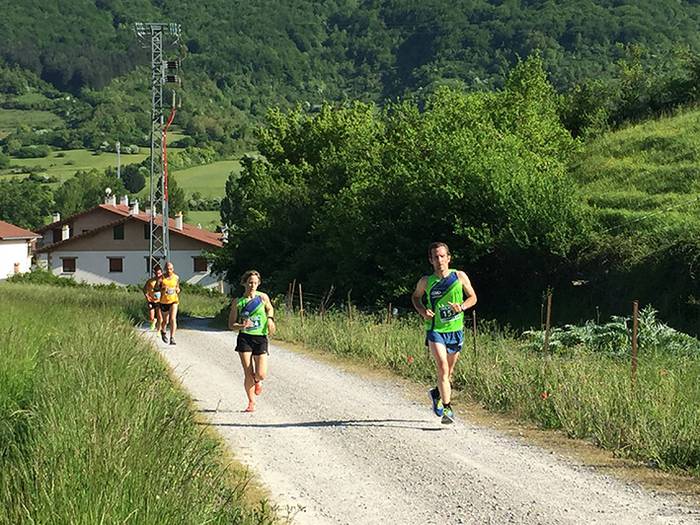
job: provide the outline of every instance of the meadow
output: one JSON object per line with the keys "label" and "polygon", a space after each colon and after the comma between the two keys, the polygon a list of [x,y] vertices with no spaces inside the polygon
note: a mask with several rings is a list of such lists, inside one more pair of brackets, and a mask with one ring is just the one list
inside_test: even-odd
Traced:
{"label": "meadow", "polygon": [[[0,523],[87,523],[222,523],[261,524],[274,523],[273,511],[263,502],[252,502],[245,493],[248,480],[246,472],[223,463],[224,449],[219,440],[196,425],[190,400],[181,388],[175,385],[164,362],[133,329],[133,322],[142,316],[142,296],[137,292],[104,288],[46,286],[21,283],[2,283],[0,289],[4,312],[0,319],[0,507]],[[201,295],[182,308],[184,313],[207,314],[220,308],[220,301]]]}
{"label": "meadow", "polygon": [[239,173],[241,169],[241,165],[239,160],[224,160],[205,165],[197,166],[173,172],[176,177],[178,183],[189,195],[197,191],[204,197],[215,197],[222,198],[225,194],[225,185],[228,177],[231,172]]}
{"label": "meadow", "polygon": [[[29,167],[38,166],[42,168],[42,173],[55,178],[62,182],[70,178],[79,170],[88,171],[92,169],[103,170],[109,167],[116,168],[117,162],[116,153],[105,152],[97,154],[91,151],[82,149],[74,150],[52,151],[48,157],[32,158],[12,158],[12,167]],[[142,162],[148,155],[148,150],[142,147],[140,153],[131,155],[121,154],[121,165]]]}
{"label": "meadow", "polygon": [[188,211],[186,219],[186,222],[194,225],[201,224],[202,228],[212,231],[215,231],[217,226],[221,223],[220,211]]}
{"label": "meadow", "polygon": [[[454,386],[458,389],[456,411],[460,414],[459,398],[465,396],[496,412],[502,412],[548,429],[561,429],[570,437],[588,440],[619,455],[670,471],[681,471],[700,476],[700,385],[696,379],[700,374],[700,352],[671,352],[650,338],[640,349],[638,373],[635,384],[631,382],[628,343],[626,336],[619,340],[617,352],[601,352],[592,345],[577,344],[566,352],[542,352],[541,347],[504,332],[491,323],[485,323],[479,329],[476,341],[467,333],[464,349],[453,378]],[[277,337],[282,340],[306,345],[310,348],[340,356],[374,368],[387,369],[427,386],[435,382],[434,365],[423,344],[424,334],[416,315],[391,320],[354,311],[350,317],[345,310],[301,315],[279,308]]]}
{"label": "meadow", "polygon": [[[0,108],[0,132],[9,132],[21,126],[29,126],[33,128],[54,128],[63,126],[63,120],[52,112],[43,110],[33,110],[11,109]],[[17,97],[17,102],[25,102],[31,99],[27,96],[23,97]]]}

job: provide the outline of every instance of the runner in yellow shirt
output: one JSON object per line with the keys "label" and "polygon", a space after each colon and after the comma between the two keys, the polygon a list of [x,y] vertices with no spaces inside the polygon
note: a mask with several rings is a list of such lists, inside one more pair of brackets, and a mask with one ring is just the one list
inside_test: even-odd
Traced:
{"label": "runner in yellow shirt", "polygon": [[[172,262],[168,261],[166,264],[166,269],[162,279],[160,305],[163,316],[163,320],[161,326],[161,336],[163,341],[175,345],[174,335],[177,327],[177,314],[179,302],[179,295],[180,291],[179,276],[174,273],[174,267]],[[170,322],[170,335],[169,342],[165,332]]]}

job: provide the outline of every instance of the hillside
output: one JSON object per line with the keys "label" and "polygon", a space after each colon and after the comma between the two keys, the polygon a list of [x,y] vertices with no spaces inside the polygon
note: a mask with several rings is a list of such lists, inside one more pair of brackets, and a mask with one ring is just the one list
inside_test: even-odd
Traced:
{"label": "hillside", "polygon": [[3,107],[32,106],[67,116],[69,129],[78,125],[101,137],[81,140],[90,148],[105,138],[139,141],[147,124],[141,115],[148,107],[147,69],[148,52],[140,48],[132,29],[134,21],[177,21],[183,26],[184,80],[185,102],[179,121],[191,135],[222,141],[243,138],[250,131],[247,122],[264,114],[269,106],[355,99],[379,102],[414,92],[423,97],[442,84],[482,89],[502,86],[507,72],[519,58],[540,50],[553,85],[561,91],[585,79],[601,79],[616,74],[616,62],[626,57],[624,46],[634,44],[654,52],[642,53],[642,62],[660,74],[678,67],[671,57],[677,48],[700,51],[700,7],[692,2],[576,0],[517,2],[513,1],[459,0],[360,2],[330,0],[285,2],[280,0],[261,2],[208,0],[205,5],[189,1],[110,0],[65,2],[32,0],[6,4],[0,24],[0,64],[34,74],[53,89],[79,98],[81,104],[35,100],[33,104],[13,97],[27,93],[27,79],[16,80],[17,70],[1,70],[0,92],[14,96],[0,101]]}
{"label": "hillside", "polygon": [[[681,235],[700,230],[699,198],[700,188],[700,109],[692,109],[608,133],[588,143],[576,161],[572,172],[601,227],[606,234],[621,237],[634,233],[638,245],[649,244],[650,248],[657,249]],[[643,250],[636,253],[643,255]]]}

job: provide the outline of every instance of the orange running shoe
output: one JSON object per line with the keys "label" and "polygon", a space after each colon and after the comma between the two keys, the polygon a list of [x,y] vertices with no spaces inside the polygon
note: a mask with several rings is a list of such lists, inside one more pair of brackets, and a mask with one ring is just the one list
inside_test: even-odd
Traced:
{"label": "orange running shoe", "polygon": [[262,391],[262,386],[261,381],[256,381],[254,387],[254,391],[255,395],[261,395]]}
{"label": "orange running shoe", "polygon": [[249,401],[248,405],[243,412],[250,413],[250,412],[254,412],[255,409],[254,404],[252,401]]}

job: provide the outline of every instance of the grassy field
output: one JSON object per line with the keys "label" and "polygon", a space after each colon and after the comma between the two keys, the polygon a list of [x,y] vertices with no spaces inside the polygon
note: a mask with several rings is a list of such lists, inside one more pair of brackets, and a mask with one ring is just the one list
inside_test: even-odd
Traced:
{"label": "grassy field", "polygon": [[202,228],[207,229],[211,231],[215,231],[217,226],[221,223],[220,211],[188,211],[186,222],[194,225],[201,224]]}
{"label": "grassy field", "polygon": [[34,128],[57,128],[63,126],[63,120],[56,115],[48,111],[36,110],[4,109],[0,107],[0,131],[10,131],[21,126],[28,126]]}
{"label": "grassy field", "polygon": [[610,224],[644,218],[654,212],[673,221],[687,221],[698,224],[698,207],[695,200],[700,194],[700,110],[690,110],[656,120],[652,120],[614,132],[606,134],[586,145],[573,170],[574,175],[592,209]]}
{"label": "grassy field", "polygon": [[202,166],[198,166],[174,172],[177,179],[178,184],[190,194],[194,192],[199,192],[205,197],[222,197],[225,193],[225,184],[228,177],[231,172],[240,172],[241,166],[239,160],[225,160]]}
{"label": "grassy field", "polygon": [[[23,159],[12,158],[12,166],[41,166],[47,175],[53,176],[63,181],[73,176],[76,171],[94,169],[103,170],[111,166],[116,168],[117,161],[115,153],[103,153],[95,155],[90,150],[78,150],[54,151],[48,157]],[[121,164],[123,165],[140,162],[148,156],[148,150],[142,149],[140,153],[133,155],[121,154]]]}
{"label": "grassy field", "polygon": [[[134,292],[5,283],[0,284],[3,313],[0,319],[0,437],[0,523],[63,523],[82,524],[105,523],[214,523],[263,524],[275,521],[271,511],[264,503],[250,504],[245,494],[247,474],[222,464],[223,448],[219,441],[195,425],[189,399],[171,380],[166,365],[132,329],[132,320],[141,316],[142,296]],[[212,302],[210,310],[220,307]]]}
{"label": "grassy field", "polygon": [[[562,429],[570,436],[589,440],[620,455],[647,462],[667,470],[680,470],[700,477],[700,385],[697,380],[700,370],[700,355],[670,355],[661,348],[642,347],[636,388],[631,388],[629,358],[607,355],[582,346],[566,354],[543,353],[535,350],[492,327],[480,328],[475,352],[469,334],[453,379],[455,387],[490,410],[504,412],[547,428]],[[333,312],[324,316],[308,313],[303,319],[280,308],[277,314],[278,338],[348,358],[368,366],[391,369],[404,376],[427,385],[435,384],[434,366],[423,344],[424,336],[417,316],[390,322],[354,312],[352,320],[344,312]]]}

